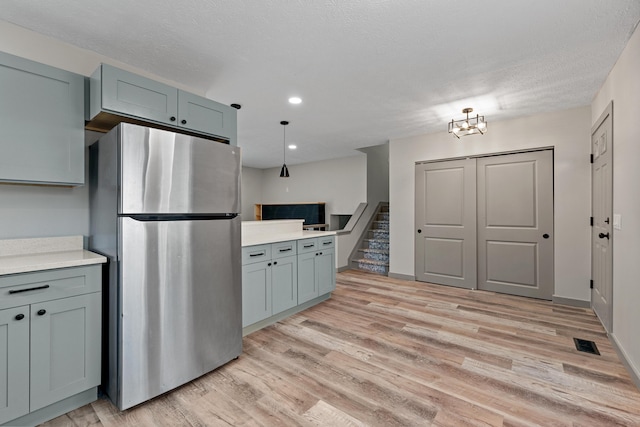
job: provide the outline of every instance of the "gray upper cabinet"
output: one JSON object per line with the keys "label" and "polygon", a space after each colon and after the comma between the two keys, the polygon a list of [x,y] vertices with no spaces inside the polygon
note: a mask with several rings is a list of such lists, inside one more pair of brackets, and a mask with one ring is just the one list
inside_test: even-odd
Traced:
{"label": "gray upper cabinet", "polygon": [[9,182],[66,185],[84,185],[84,77],[76,74],[5,53],[0,52],[0,85],[1,89],[0,104],[0,167],[0,182]]}
{"label": "gray upper cabinet", "polygon": [[184,91],[178,90],[178,115],[179,117],[178,126],[196,131],[219,136],[226,138],[232,141],[236,141],[236,109],[225,105]]}
{"label": "gray upper cabinet", "polygon": [[172,125],[176,124],[178,112],[178,90],[172,87],[109,65],[103,64],[92,76],[90,85],[91,101],[91,116],[93,117],[103,110],[146,119],[156,122]]}
{"label": "gray upper cabinet", "polygon": [[[198,135],[208,135],[228,140],[231,145],[236,145],[237,133],[237,114],[234,108],[178,89],[142,76],[106,64],[102,64],[91,76],[89,85],[90,91],[89,107],[86,118],[89,122],[88,129],[106,131],[121,121],[127,121],[155,123],[170,129]],[[126,117],[130,120],[121,120]]]}

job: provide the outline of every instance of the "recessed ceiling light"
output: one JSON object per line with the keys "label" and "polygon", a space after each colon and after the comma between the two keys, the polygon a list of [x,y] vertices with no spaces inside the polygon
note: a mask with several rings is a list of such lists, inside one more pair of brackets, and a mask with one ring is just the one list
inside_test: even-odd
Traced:
{"label": "recessed ceiling light", "polygon": [[298,147],[294,144],[290,144],[289,146],[288,144],[288,148],[292,150],[294,150]]}
{"label": "recessed ceiling light", "polygon": [[292,97],[287,101],[292,104],[300,104],[302,102],[301,98],[297,97]]}

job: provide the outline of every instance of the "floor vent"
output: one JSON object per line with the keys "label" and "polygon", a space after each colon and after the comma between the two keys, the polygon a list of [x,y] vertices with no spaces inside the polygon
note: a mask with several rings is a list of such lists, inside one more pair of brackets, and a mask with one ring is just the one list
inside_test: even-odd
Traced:
{"label": "floor vent", "polygon": [[587,340],[575,338],[573,338],[576,348],[579,351],[593,354],[600,355],[600,354],[595,343],[595,342]]}

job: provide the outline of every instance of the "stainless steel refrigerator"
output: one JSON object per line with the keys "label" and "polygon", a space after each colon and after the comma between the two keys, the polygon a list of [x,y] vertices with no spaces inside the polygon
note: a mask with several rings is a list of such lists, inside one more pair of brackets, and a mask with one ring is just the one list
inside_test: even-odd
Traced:
{"label": "stainless steel refrigerator", "polygon": [[103,353],[103,389],[120,410],[124,410],[196,378],[239,356],[242,348],[240,205],[240,149],[223,143],[122,122],[90,147],[90,248],[109,257],[108,278],[105,282]]}

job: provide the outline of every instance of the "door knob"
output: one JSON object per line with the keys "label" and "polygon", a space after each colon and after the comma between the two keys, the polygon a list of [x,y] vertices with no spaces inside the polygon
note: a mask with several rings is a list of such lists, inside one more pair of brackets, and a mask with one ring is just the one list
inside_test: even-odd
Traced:
{"label": "door knob", "polygon": [[420,234],[422,231],[423,230],[419,229],[416,231]]}
{"label": "door knob", "polygon": [[15,320],[19,320],[17,321],[24,319],[25,315],[24,317],[24,314],[21,313],[15,316]]}
{"label": "door knob", "polygon": [[37,311],[37,315],[41,316],[45,314],[46,314],[46,310],[42,309],[41,309]]}
{"label": "door knob", "polygon": [[543,238],[546,239],[550,238],[549,237],[549,234],[545,233],[544,235],[543,233]]}
{"label": "door knob", "polygon": [[607,237],[605,238],[609,239],[609,234],[608,232],[606,233],[599,233],[599,238],[602,238],[600,239]]}
{"label": "door knob", "polygon": [[183,124],[183,125],[187,123],[187,122],[184,118],[182,121],[181,119],[181,124]]}

